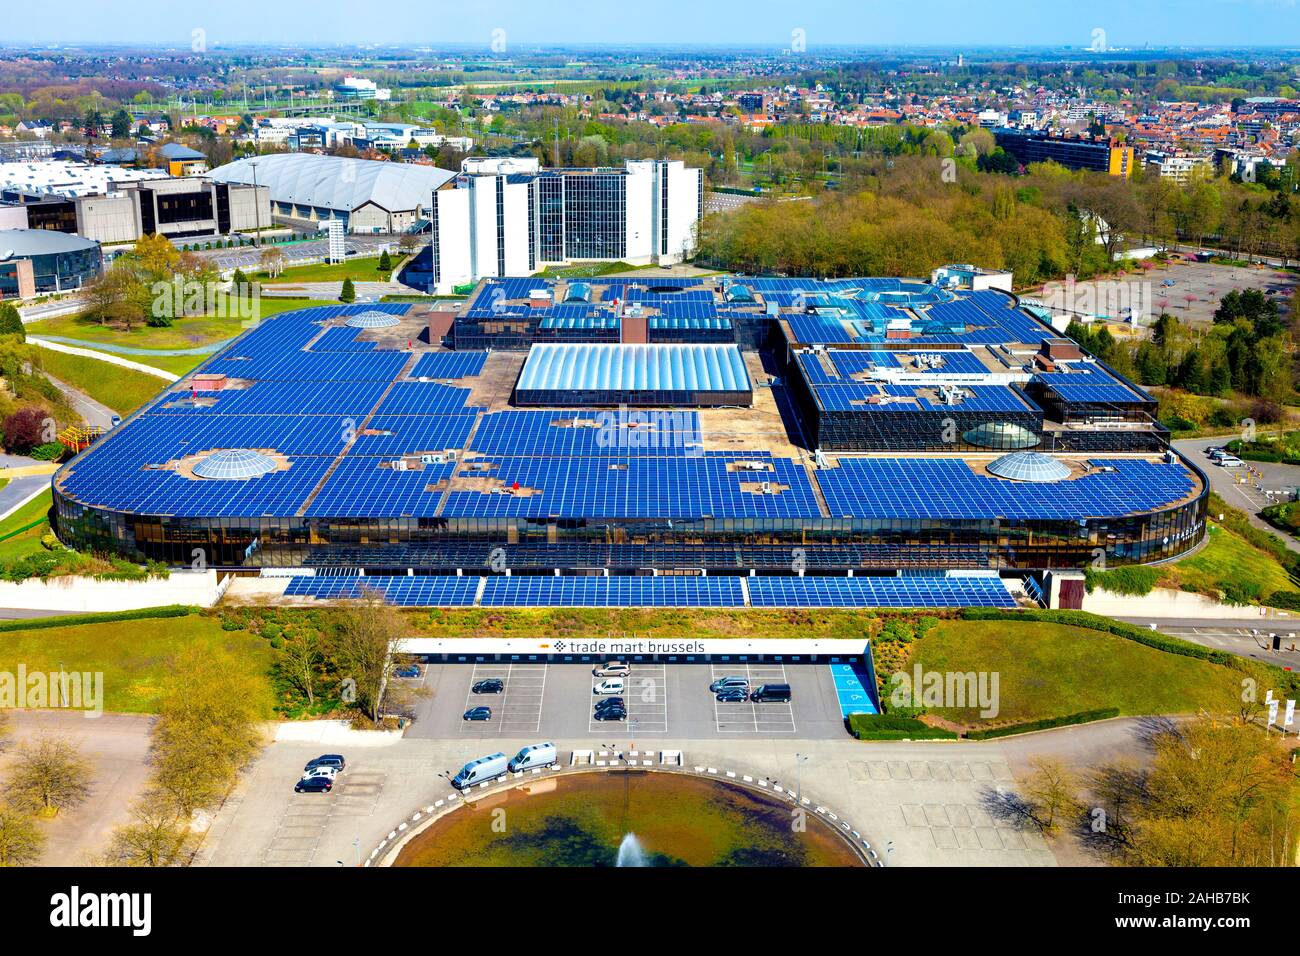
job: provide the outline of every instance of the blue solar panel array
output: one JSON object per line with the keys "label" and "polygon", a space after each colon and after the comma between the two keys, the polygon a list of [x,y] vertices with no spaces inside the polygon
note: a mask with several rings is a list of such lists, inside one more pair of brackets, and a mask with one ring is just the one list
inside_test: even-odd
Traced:
{"label": "blue solar panel array", "polygon": [[751,605],[757,607],[989,607],[1012,608],[1016,606],[1014,599],[1000,579],[990,576],[966,577],[865,577],[843,578],[817,577],[755,577],[747,579]]}
{"label": "blue solar panel array", "polygon": [[635,576],[560,577],[546,576],[339,576],[294,576],[284,592],[289,596],[334,600],[356,599],[368,590],[382,595],[389,603],[401,606],[472,606],[481,585],[483,607],[745,607],[745,585],[753,607],[905,607],[930,608],[981,607],[1015,608],[1014,598],[999,579],[993,576],[868,578],[794,577],[750,577],[743,580],[737,577]]}
{"label": "blue solar panel array", "polygon": [[1093,363],[1079,363],[1069,367],[1068,371],[1041,373],[1036,377],[1064,401],[1074,403],[1134,404],[1150,401],[1122,383],[1103,368]]}
{"label": "blue solar panel array", "polygon": [[399,606],[434,607],[472,606],[481,580],[479,577],[449,576],[411,576],[405,577],[383,576],[300,576],[291,579],[285,592],[287,596],[312,597],[323,600],[340,600],[357,599],[367,591],[381,593],[388,603]]}
{"label": "blue solar panel array", "polygon": [[1103,465],[1110,470],[1095,469],[1073,479],[1047,483],[1012,482],[975,473],[967,462],[957,459],[933,458],[840,458],[838,467],[818,471],[817,479],[832,515],[883,518],[979,519],[988,518],[1068,520],[1121,515],[1159,508],[1186,497],[1196,488],[1192,474],[1182,465],[1135,460],[1106,460]]}
{"label": "blue solar panel array", "polygon": [[745,603],[739,578],[731,577],[682,577],[678,576],[570,577],[510,576],[488,577],[481,601],[481,606],[542,606],[637,607],[740,607]]}
{"label": "blue solar panel array", "polygon": [[451,380],[477,376],[481,373],[487,358],[487,351],[459,351],[455,352],[432,352],[422,355],[410,373],[410,377]]}

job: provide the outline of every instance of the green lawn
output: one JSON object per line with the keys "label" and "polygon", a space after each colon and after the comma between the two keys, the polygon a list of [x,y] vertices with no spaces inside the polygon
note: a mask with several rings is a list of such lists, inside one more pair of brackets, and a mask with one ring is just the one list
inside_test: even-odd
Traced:
{"label": "green lawn", "polygon": [[339,263],[324,263],[285,268],[279,276],[270,279],[265,272],[257,272],[249,277],[265,284],[288,284],[304,282],[341,281],[347,277],[355,281],[389,281],[393,272],[400,271],[404,260],[398,256],[391,256],[390,261],[392,268],[388,271],[381,271],[379,267],[380,257],[369,257],[355,258]]}
{"label": "green lawn", "polygon": [[150,713],[155,707],[161,679],[171,658],[184,647],[195,643],[207,648],[223,647],[234,654],[257,661],[265,671],[271,667],[272,652],[266,641],[245,631],[224,631],[216,618],[196,613],[187,617],[131,620],[0,633],[0,671],[15,673],[20,662],[28,672],[57,673],[61,661],[66,671],[103,672],[104,710],[115,712]]}
{"label": "green lawn", "polygon": [[138,408],[168,385],[161,378],[104,361],[42,349],[39,353],[43,369],[56,378],[78,389],[123,416]]}
{"label": "green lawn", "polygon": [[1215,523],[1210,523],[1205,546],[1190,557],[1163,568],[1159,585],[1167,587],[1181,588],[1215,596],[1222,594],[1231,599],[1263,600],[1276,591],[1296,590],[1297,586],[1280,563],[1270,554],[1255,547],[1233,532]]}
{"label": "green lawn", "polygon": [[[171,327],[136,326],[129,332],[112,325],[102,325],[95,319],[82,315],[61,316],[29,324],[25,328],[29,335],[62,337],[82,341],[92,346],[97,343],[161,350],[188,349],[235,337],[245,330],[246,317],[239,315],[222,316],[210,315],[178,318]],[[256,317],[261,318],[287,311],[334,303],[319,300],[258,297]],[[146,364],[158,364],[166,357],[125,356]]]}
{"label": "green lawn", "polygon": [[[918,662],[925,672],[998,673],[1000,710],[995,718],[984,720],[976,709],[932,708],[930,712],[963,725],[1027,721],[1116,706],[1122,715],[1153,715],[1195,712],[1199,708],[1223,713],[1238,704],[1242,673],[1194,658],[1167,653],[1106,633],[1072,626],[1040,622],[943,620],[911,646],[903,669],[910,675]],[[889,674],[879,674],[888,689]]]}
{"label": "green lawn", "polygon": [[[44,548],[40,542],[41,537],[50,530],[46,516],[52,505],[52,492],[46,490],[0,523],[0,565],[8,564]],[[39,522],[34,528],[17,531],[34,522]]]}

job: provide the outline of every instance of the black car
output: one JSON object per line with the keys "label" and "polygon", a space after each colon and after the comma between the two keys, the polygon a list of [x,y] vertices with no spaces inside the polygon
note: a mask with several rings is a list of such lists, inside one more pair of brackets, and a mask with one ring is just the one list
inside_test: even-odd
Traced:
{"label": "black car", "polygon": [[724,687],[716,693],[716,700],[719,702],[746,702],[749,698],[749,694],[746,688],[742,687]]}
{"label": "black car", "polygon": [[334,784],[333,779],[323,776],[300,779],[295,785],[294,789],[296,793],[330,792]]}
{"label": "black car", "polygon": [[622,707],[603,708],[597,708],[593,714],[593,718],[598,721],[621,721],[626,719],[627,715],[626,709]]}
{"label": "black car", "polygon": [[489,721],[491,718],[491,708],[486,706],[479,706],[467,710],[463,715],[463,720],[468,721]]}
{"label": "black car", "polygon": [[317,767],[326,766],[335,768],[341,773],[345,768],[346,762],[343,756],[339,754],[324,754],[308,762],[304,768],[304,773],[309,772]]}
{"label": "black car", "polygon": [[615,697],[604,698],[594,705],[596,710],[617,708],[621,708],[625,709],[625,703],[624,698],[615,696]]}
{"label": "black car", "polygon": [[475,694],[492,694],[501,693],[504,689],[504,682],[500,679],[486,679],[477,682],[472,685],[471,691]]}

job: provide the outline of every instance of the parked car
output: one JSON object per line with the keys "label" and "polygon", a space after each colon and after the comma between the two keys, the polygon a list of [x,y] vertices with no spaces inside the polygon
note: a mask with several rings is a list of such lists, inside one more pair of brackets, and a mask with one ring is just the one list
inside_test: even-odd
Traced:
{"label": "parked car", "polygon": [[792,698],[790,685],[785,683],[760,684],[750,696],[750,700],[756,702],[789,702]]}
{"label": "parked car", "polygon": [[598,681],[593,688],[593,693],[597,695],[620,695],[624,692],[625,684],[623,678],[608,678]]}
{"label": "parked car", "polygon": [[469,762],[451,779],[452,786],[459,790],[481,782],[499,777],[507,772],[509,762],[504,753],[498,752]]}
{"label": "parked car", "polygon": [[345,769],[346,762],[342,754],[323,754],[308,762],[304,768],[304,772],[309,771],[318,766],[331,766],[337,768],[340,772]]}
{"label": "parked car", "polygon": [[468,709],[463,715],[463,720],[468,721],[490,721],[492,713],[491,708],[486,706],[479,706]]}
{"label": "parked car", "polygon": [[331,792],[334,783],[333,778],[324,776],[317,777],[303,778],[295,784],[294,791],[298,793]]}
{"label": "parked car", "polygon": [[521,749],[508,764],[508,769],[512,772],[516,772],[537,767],[552,767],[558,762],[558,752],[554,743],[546,742],[527,746]]}
{"label": "parked car", "polygon": [[597,677],[627,677],[630,673],[630,665],[624,662],[618,661],[610,661],[596,667],[593,671],[593,675]]}
{"label": "parked car", "polygon": [[1244,461],[1236,456],[1224,454],[1216,459],[1217,464],[1224,468],[1234,468],[1244,466]]}
{"label": "parked car", "polygon": [[1218,454],[1223,453],[1226,449],[1221,446],[1210,446],[1205,449],[1204,453],[1208,456],[1212,457]]}
{"label": "parked car", "polygon": [[471,691],[475,694],[492,694],[501,693],[504,689],[504,682],[500,679],[485,679],[477,682],[472,685]]}
{"label": "parked car", "polygon": [[597,710],[605,708],[618,707],[625,707],[625,701],[623,697],[618,696],[603,698],[594,705]]}
{"label": "parked car", "polygon": [[337,777],[338,771],[337,767],[327,766],[317,766],[304,772],[301,779],[310,779],[318,777],[326,777],[333,779]]}
{"label": "parked car", "polygon": [[594,709],[593,718],[598,721],[614,720],[619,721],[626,719],[627,715],[627,711],[625,705],[619,704],[619,705],[607,707],[597,707]]}
{"label": "parked car", "polygon": [[716,699],[719,702],[746,702],[749,698],[749,694],[746,688],[742,687],[724,687],[717,692]]}
{"label": "parked car", "polygon": [[408,679],[415,678],[419,678],[421,673],[419,666],[413,663],[396,666],[393,673],[395,677]]}
{"label": "parked car", "polygon": [[734,687],[748,689],[749,683],[747,678],[736,676],[724,676],[713,681],[709,686],[710,691],[716,693],[725,688]]}

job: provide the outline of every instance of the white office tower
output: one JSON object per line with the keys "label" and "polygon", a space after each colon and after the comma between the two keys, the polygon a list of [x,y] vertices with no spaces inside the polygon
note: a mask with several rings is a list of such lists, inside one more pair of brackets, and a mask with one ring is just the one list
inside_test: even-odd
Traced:
{"label": "white office tower", "polygon": [[693,252],[697,226],[702,210],[702,172],[677,161],[644,160],[628,161],[623,168],[540,169],[535,159],[470,158],[464,161],[461,174],[434,191],[430,207],[433,291],[441,295],[485,277],[528,275],[552,265],[581,261],[627,262],[634,265],[679,263]]}

